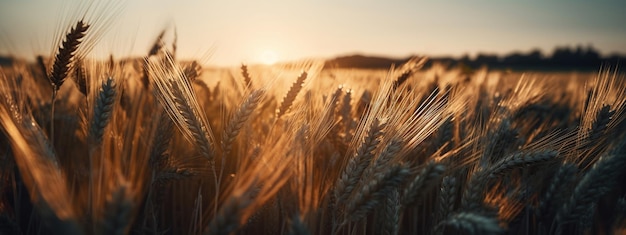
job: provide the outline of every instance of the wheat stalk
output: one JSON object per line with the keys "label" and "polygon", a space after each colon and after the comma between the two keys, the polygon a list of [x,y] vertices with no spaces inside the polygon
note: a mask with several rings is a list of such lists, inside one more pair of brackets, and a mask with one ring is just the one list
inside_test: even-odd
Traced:
{"label": "wheat stalk", "polygon": [[253,197],[250,195],[243,195],[245,196],[238,197],[234,196],[229,198],[221,207],[216,216],[210,221],[207,231],[203,234],[212,235],[226,235],[230,234],[239,228],[241,221],[242,214],[244,213],[245,209],[249,207],[253,202]]}
{"label": "wheat stalk", "polygon": [[298,215],[294,215],[292,219],[290,225],[291,223],[290,229],[288,233],[288,235],[311,235],[312,233],[302,221]]}
{"label": "wheat stalk", "polygon": [[98,234],[104,234],[121,235],[126,234],[131,221],[131,216],[133,205],[129,190],[128,185],[122,184],[115,189],[107,199],[105,206],[104,215],[100,223],[101,227]]}

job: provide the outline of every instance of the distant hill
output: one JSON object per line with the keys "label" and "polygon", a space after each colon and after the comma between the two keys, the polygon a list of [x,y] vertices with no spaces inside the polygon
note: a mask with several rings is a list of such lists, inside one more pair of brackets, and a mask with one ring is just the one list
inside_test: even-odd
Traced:
{"label": "distant hill", "polygon": [[[550,56],[545,56],[540,50],[534,50],[527,52],[515,52],[504,55],[487,54],[481,53],[474,58],[470,58],[466,56],[456,58],[452,57],[431,57],[425,66],[428,67],[435,63],[443,64],[450,67],[461,66],[476,68],[483,66],[496,69],[529,70],[570,70],[589,71],[598,70],[601,66],[606,66],[623,68],[626,64],[626,55],[613,54],[602,57],[598,51],[591,46],[583,47],[579,46],[575,48],[565,47],[557,47]],[[402,59],[359,55],[354,55],[342,56],[327,60],[325,64],[325,68],[351,68],[374,69],[388,69],[394,64],[399,65],[409,60],[410,56]]]}
{"label": "distant hill", "polygon": [[334,58],[326,61],[324,68],[359,68],[382,69],[387,69],[394,64],[399,65],[409,60],[410,58],[401,59],[397,59],[381,57],[372,57],[361,55],[352,55],[348,56],[343,56]]}
{"label": "distant hill", "polygon": [[13,64],[13,60],[14,60],[12,57],[0,56],[0,66],[11,66]]}

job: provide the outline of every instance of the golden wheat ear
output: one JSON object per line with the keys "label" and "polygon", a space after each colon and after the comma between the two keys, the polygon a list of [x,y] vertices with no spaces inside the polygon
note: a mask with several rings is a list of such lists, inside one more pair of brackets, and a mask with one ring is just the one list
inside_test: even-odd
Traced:
{"label": "golden wheat ear", "polygon": [[163,59],[154,58],[146,60],[147,68],[149,76],[152,80],[155,95],[160,104],[162,105],[172,120],[181,131],[184,137],[198,148],[202,156],[212,161],[214,157],[214,149],[215,139],[211,128],[204,112],[198,103],[196,94],[189,80],[174,62],[172,57],[166,53]]}
{"label": "golden wheat ear", "polygon": [[251,87],[252,85],[252,80],[248,70],[248,66],[246,64],[242,64],[240,68],[241,69],[241,73],[244,79],[244,81],[246,85],[246,87]]}
{"label": "golden wheat ear", "polygon": [[307,72],[302,72],[300,76],[297,79],[292,85],[287,93],[281,102],[281,103],[277,111],[277,115],[275,115],[279,118],[283,115],[289,110],[303,86],[304,82],[307,77]]}
{"label": "golden wheat ear", "polygon": [[232,147],[232,143],[235,139],[244,125],[252,114],[252,113],[256,108],[261,101],[265,94],[265,90],[256,90],[252,92],[233,114],[231,118],[225,128],[222,134],[221,145],[223,155],[227,156],[230,152]]}
{"label": "golden wheat ear", "polygon": [[396,89],[404,83],[416,72],[424,66],[428,59],[425,57],[416,57],[412,58],[408,61],[402,66],[401,71],[403,71],[396,79],[393,83],[393,87],[394,91]]}
{"label": "golden wheat ear", "polygon": [[76,24],[66,35],[64,39],[55,56],[55,60],[50,74],[49,75],[49,79],[55,90],[58,90],[64,82],[68,74],[70,68],[73,62],[73,59],[77,50],[86,34],[87,30],[89,29],[89,25],[81,20],[76,23]]}

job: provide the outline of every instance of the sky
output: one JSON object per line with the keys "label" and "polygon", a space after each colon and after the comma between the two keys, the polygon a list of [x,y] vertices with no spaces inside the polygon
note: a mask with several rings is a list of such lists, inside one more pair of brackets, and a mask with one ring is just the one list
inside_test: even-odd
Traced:
{"label": "sky", "polygon": [[[515,1],[457,0],[423,1],[320,0],[312,1],[297,0],[283,1],[273,0],[251,1],[232,0],[226,1],[198,0],[135,0],[131,1],[100,1],[110,3],[107,7],[91,8],[87,18],[94,21],[93,33],[99,39],[91,52],[93,56],[105,57],[110,54],[120,57],[145,55],[159,33],[166,28],[166,41],[172,42],[177,32],[177,54],[180,58],[199,59],[212,65],[235,65],[243,63],[266,63],[307,58],[329,58],[340,55],[360,54],[401,58],[411,55],[450,56],[474,55],[479,52],[504,54],[516,51],[529,51],[536,48],[548,54],[557,46],[592,45],[604,54],[616,52],[626,55],[626,0],[570,1],[547,1],[533,0]],[[59,33],[74,23],[86,2],[79,0],[0,0],[0,53],[34,58],[34,54],[53,54],[56,40],[64,35]]]}

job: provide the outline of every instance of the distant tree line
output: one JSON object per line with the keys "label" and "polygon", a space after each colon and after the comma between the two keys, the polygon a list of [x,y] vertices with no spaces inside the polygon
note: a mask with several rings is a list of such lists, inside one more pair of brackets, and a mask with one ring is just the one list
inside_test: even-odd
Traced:
{"label": "distant tree line", "polygon": [[622,67],[626,65],[626,57],[617,54],[613,54],[605,57],[601,56],[597,49],[590,45],[586,47],[578,46],[574,48],[568,47],[556,47],[550,57],[543,54],[538,48],[526,53],[518,52],[509,53],[503,56],[480,53],[473,60],[468,56],[464,56],[460,58],[432,58],[431,62],[442,62],[449,65],[462,65],[474,68],[484,66],[492,68],[513,69],[533,69],[556,70],[596,70],[602,66],[617,66]]}
{"label": "distant tree line", "polygon": [[[584,47],[579,45],[573,48],[567,46],[563,47],[556,47],[550,56],[545,55],[541,50],[537,49],[526,52],[515,52],[504,55],[489,54],[481,53],[474,58],[468,56],[456,57],[431,57],[426,66],[429,66],[435,63],[440,63],[450,67],[459,66],[474,68],[485,66],[490,68],[501,69],[524,70],[528,69],[549,70],[596,70],[603,66],[619,67],[622,68],[626,65],[626,56],[615,54],[603,57],[592,45]],[[358,55],[351,55],[336,58],[327,61],[326,67],[331,68],[378,68],[383,69],[388,68],[393,64],[401,64],[410,58],[396,59]]]}

